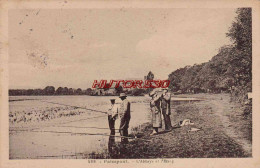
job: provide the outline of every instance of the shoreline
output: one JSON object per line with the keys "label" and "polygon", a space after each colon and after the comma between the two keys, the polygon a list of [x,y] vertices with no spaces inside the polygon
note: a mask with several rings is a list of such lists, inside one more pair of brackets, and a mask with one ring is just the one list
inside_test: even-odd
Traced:
{"label": "shoreline", "polygon": [[[241,107],[236,103],[230,101],[230,94],[187,94],[185,95],[174,95],[174,98],[182,98],[186,97],[193,98],[200,101],[175,101],[173,98],[171,105],[172,113],[171,117],[172,125],[176,125],[181,121],[185,119],[189,119],[195,124],[181,127],[176,127],[170,132],[165,132],[160,128],[160,134],[152,136],[148,135],[152,132],[152,126],[150,121],[142,123],[138,126],[131,128],[129,136],[137,139],[130,139],[129,144],[123,146],[118,141],[113,145],[111,150],[105,146],[107,146],[106,140],[103,148],[104,150],[93,152],[77,152],[69,154],[63,153],[65,154],[49,157],[62,158],[91,159],[125,159],[138,158],[142,159],[157,158],[211,158],[218,157],[223,158],[228,157],[232,158],[241,157],[248,157],[252,156],[252,119],[249,114],[248,118],[243,118]],[[54,119],[45,122],[18,124],[16,128],[9,125],[11,130],[28,129],[38,127],[42,129],[48,129],[61,122],[73,122],[78,125],[77,118],[80,122],[84,118],[88,118],[87,114],[82,113],[82,114]],[[200,129],[197,131],[191,131],[193,128]],[[143,105],[144,101],[142,100],[139,105]],[[139,110],[139,106],[135,106],[136,110]],[[82,132],[86,132],[83,128]],[[48,158],[46,155],[44,158]],[[83,136],[82,138],[86,140]]]}
{"label": "shoreline", "polygon": [[[164,158],[241,158],[252,157],[252,118],[244,119],[246,118],[241,117],[243,112],[238,103],[230,102],[230,94],[197,94],[193,97],[205,96],[207,99],[197,102],[191,102],[184,104],[174,105],[176,106],[171,105],[172,111],[171,120],[173,125],[177,125],[179,121],[189,118],[195,124],[181,127],[176,127],[170,132],[165,132],[161,128],[159,134],[151,136],[149,135],[152,131],[152,126],[149,122],[141,125],[141,127],[135,128],[135,131],[132,136],[139,135],[142,139],[137,139],[130,142],[126,145],[122,147],[119,143],[115,144],[114,150],[112,154],[102,153],[98,156],[109,156],[110,159],[135,159]],[[222,102],[226,102],[223,108],[220,108]],[[198,129],[198,131],[192,131],[192,128]],[[143,138],[150,141],[142,141]],[[186,95],[180,95],[181,97]],[[215,104],[212,103],[214,100]]]}

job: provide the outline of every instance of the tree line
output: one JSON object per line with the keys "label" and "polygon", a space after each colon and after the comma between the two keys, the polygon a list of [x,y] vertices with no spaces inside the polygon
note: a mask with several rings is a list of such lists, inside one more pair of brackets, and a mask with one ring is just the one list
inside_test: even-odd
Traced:
{"label": "tree line", "polygon": [[50,95],[82,95],[101,96],[117,96],[121,93],[123,92],[127,94],[127,95],[138,96],[142,96],[149,93],[149,89],[138,88],[132,89],[123,90],[122,86],[118,86],[120,87],[114,89],[114,92],[105,92],[111,89],[104,88],[106,89],[99,89],[101,90],[93,89],[89,88],[85,90],[83,90],[80,88],[76,89],[64,87],[58,87],[55,91],[55,87],[51,86],[48,86],[43,89],[10,89],[9,92],[9,96],[31,96]]}
{"label": "tree line", "polygon": [[187,66],[183,68],[178,69],[169,74],[169,79],[171,82],[170,89],[175,92],[190,92],[194,93],[203,92],[210,92],[214,93],[225,92],[230,92],[233,96],[243,100],[248,92],[252,92],[252,25],[251,8],[240,8],[236,10],[237,16],[226,34],[226,36],[230,38],[233,43],[232,45],[228,45],[222,46],[219,50],[218,54],[216,55],[208,62],[200,64],[196,64],[192,66]]}
{"label": "tree line", "polygon": [[[146,89],[138,88],[132,89],[128,89],[124,90],[122,86],[115,88],[104,87],[104,89],[96,89],[88,88],[84,90],[80,88],[77,89],[65,87],[58,87],[56,90],[54,86],[48,86],[43,89],[9,89],[9,96],[22,96],[22,95],[26,96],[31,96],[36,95],[34,96],[47,95],[82,95],[101,96],[116,96],[123,92],[124,92],[129,95],[136,96],[144,96],[142,95],[147,94],[150,92],[150,88]],[[146,77],[145,75],[145,80],[153,80],[154,78],[154,74],[150,71]],[[111,92],[106,92],[113,89],[115,91]]]}
{"label": "tree line", "polygon": [[77,89],[64,87],[58,87],[56,90],[54,86],[48,86],[43,89],[11,89],[9,90],[9,94],[10,96],[25,95],[91,95],[93,91],[91,88],[89,88],[85,90],[83,90],[80,88]]}

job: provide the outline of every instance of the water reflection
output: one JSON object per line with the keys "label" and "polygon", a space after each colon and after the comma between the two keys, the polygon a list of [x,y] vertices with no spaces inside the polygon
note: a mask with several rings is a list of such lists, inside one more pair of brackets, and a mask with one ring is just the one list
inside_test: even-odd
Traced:
{"label": "water reflection", "polygon": [[115,157],[115,150],[116,152],[115,147],[116,149],[115,140],[115,136],[112,135],[112,137],[110,134],[108,144],[108,149],[110,157],[113,158]]}
{"label": "water reflection", "polygon": [[113,135],[110,134],[108,142],[108,150],[110,158],[116,159],[117,158],[123,158],[127,155],[127,151],[128,137],[124,137],[120,136],[118,137],[121,137],[121,141],[120,142],[116,142],[116,140],[117,136]]}

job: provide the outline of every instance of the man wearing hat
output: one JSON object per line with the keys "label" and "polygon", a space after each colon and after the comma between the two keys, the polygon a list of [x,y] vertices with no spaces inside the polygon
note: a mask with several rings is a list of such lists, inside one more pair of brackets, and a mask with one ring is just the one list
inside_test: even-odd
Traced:
{"label": "man wearing hat", "polygon": [[121,138],[121,141],[124,143],[128,142],[128,139],[124,137],[127,136],[128,136],[128,131],[130,119],[131,118],[130,113],[130,102],[125,98],[127,97],[125,93],[121,93],[119,97],[122,101],[119,105],[118,114],[119,119],[120,121],[120,125],[119,129],[120,133],[121,136],[125,136]]}
{"label": "man wearing hat", "polygon": [[108,111],[108,120],[110,131],[110,135],[115,135],[115,122],[117,115],[116,117],[117,113],[117,108],[115,104],[115,99],[110,99],[111,103],[111,106]]}
{"label": "man wearing hat", "polygon": [[168,89],[164,88],[163,91],[161,102],[162,115],[163,115],[165,126],[165,130],[168,131],[172,129],[171,121],[170,117],[171,113],[170,105],[171,95],[168,91]]}

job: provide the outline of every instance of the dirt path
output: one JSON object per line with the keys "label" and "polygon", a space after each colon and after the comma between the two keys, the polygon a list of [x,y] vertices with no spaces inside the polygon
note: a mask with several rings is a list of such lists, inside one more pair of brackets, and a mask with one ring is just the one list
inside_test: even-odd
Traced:
{"label": "dirt path", "polygon": [[209,102],[213,104],[212,105],[213,110],[216,114],[220,118],[225,129],[226,134],[228,135],[235,140],[238,144],[242,146],[245,151],[247,155],[252,155],[252,145],[248,140],[243,137],[242,133],[237,130],[236,131],[234,127],[232,127],[232,122],[230,121],[231,115],[229,115],[232,107],[230,103],[226,101],[222,100],[213,100]]}

